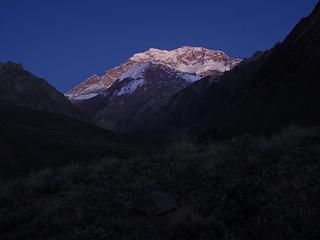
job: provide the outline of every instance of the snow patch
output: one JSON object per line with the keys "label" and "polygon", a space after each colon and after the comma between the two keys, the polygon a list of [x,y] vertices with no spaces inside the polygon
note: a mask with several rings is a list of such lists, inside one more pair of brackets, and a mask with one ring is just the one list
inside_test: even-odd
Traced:
{"label": "snow patch", "polygon": [[105,89],[105,85],[101,82],[97,82],[99,83],[92,84],[87,86],[84,92],[85,93],[96,91],[98,91],[104,89]]}
{"label": "snow patch", "polygon": [[86,100],[94,97],[100,94],[94,93],[89,93],[87,94],[82,94],[75,96],[71,96],[67,94],[65,94],[66,97],[73,100]]}
{"label": "snow patch", "polygon": [[137,88],[143,85],[144,81],[144,79],[136,79],[132,80],[125,86],[120,89],[116,94],[116,96],[119,96],[127,94],[131,95],[135,92]]}
{"label": "snow patch", "polygon": [[135,66],[131,68],[120,76],[119,79],[120,81],[127,78],[131,78],[138,79],[143,77],[143,74],[146,69],[150,66],[150,63],[143,63],[145,64],[140,64]]}
{"label": "snow patch", "polygon": [[182,74],[181,77],[188,82],[191,83],[195,82],[201,79],[203,77],[200,77],[196,75],[186,74]]}
{"label": "snow patch", "polygon": [[232,68],[228,65],[226,66],[224,62],[217,62],[213,60],[211,60],[205,63],[200,63],[193,65],[180,64],[175,68],[178,70],[184,72],[200,74],[209,70],[214,70],[222,72],[228,71]]}

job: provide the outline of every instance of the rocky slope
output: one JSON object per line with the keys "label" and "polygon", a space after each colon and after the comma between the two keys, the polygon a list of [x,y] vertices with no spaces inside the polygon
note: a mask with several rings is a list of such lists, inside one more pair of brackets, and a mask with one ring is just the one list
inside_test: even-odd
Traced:
{"label": "rocky slope", "polygon": [[93,122],[105,128],[120,131],[137,131],[136,125],[137,126],[144,122],[147,122],[149,118],[163,106],[167,104],[170,97],[193,82],[199,80],[200,78],[194,75],[185,74],[172,69],[160,64],[147,63],[137,67],[135,73],[131,72],[129,77],[125,76],[123,80],[118,80],[108,89],[104,93],[101,97],[101,100],[104,104],[98,112],[94,115]]}
{"label": "rocky slope", "polygon": [[34,76],[30,73],[23,69],[23,67],[19,64],[12,63],[8,62],[9,63],[0,63],[0,100],[9,101],[16,105],[22,106],[36,110],[40,110],[65,115],[76,118],[80,118],[80,113],[67,98],[44,80]]}

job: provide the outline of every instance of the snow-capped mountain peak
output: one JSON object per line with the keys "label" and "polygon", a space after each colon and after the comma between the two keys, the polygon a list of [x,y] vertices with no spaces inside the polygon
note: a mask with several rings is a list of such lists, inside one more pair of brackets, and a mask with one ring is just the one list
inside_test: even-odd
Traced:
{"label": "snow-capped mountain peak", "polygon": [[201,76],[205,76],[207,71],[217,71],[222,72],[230,70],[234,66],[239,63],[240,59],[232,59],[223,52],[216,50],[210,50],[205,48],[199,47],[195,47],[183,46],[183,47],[170,51],[151,48],[147,51],[143,53],[138,53],[129,59],[132,61],[141,62],[149,61],[158,62],[165,65],[170,67],[179,71],[190,73],[195,73]]}
{"label": "snow-capped mountain peak", "polygon": [[145,52],[134,54],[127,62],[107,71],[101,77],[94,75],[75,87],[66,94],[67,97],[73,100],[81,100],[90,98],[100,94],[113,85],[118,80],[122,80],[128,78],[138,79],[142,78],[144,71],[150,67],[150,64],[158,64],[173,69],[188,82],[193,82],[205,76],[221,74],[231,69],[241,61],[240,59],[232,59],[222,51],[212,50],[200,47],[184,46],[170,51],[151,48]]}

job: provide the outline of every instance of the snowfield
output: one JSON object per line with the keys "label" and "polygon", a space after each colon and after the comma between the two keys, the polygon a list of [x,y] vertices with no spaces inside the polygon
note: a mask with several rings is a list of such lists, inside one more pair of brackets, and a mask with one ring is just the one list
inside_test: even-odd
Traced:
{"label": "snowfield", "polygon": [[130,81],[129,82],[126,86],[121,88],[116,94],[116,96],[119,96],[127,94],[131,95],[135,92],[137,88],[143,85],[144,81],[144,79],[134,79]]}

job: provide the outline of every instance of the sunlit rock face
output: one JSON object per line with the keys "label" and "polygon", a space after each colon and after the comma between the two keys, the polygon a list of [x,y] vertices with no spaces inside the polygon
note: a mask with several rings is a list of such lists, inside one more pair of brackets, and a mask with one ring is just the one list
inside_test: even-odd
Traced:
{"label": "sunlit rock face", "polygon": [[241,60],[239,59],[230,58],[227,54],[221,51],[211,50],[205,48],[184,46],[184,47],[169,51],[152,48],[145,52],[135,54],[124,63],[110,70],[106,70],[103,76],[94,75],[78,85],[65,94],[67,97],[73,100],[79,100],[90,99],[100,94],[113,85],[116,80],[122,80],[129,77],[136,78],[144,69],[148,63],[159,64],[182,73],[186,73],[200,77],[203,77],[211,75],[221,75],[223,72],[228,71],[241,62]]}

